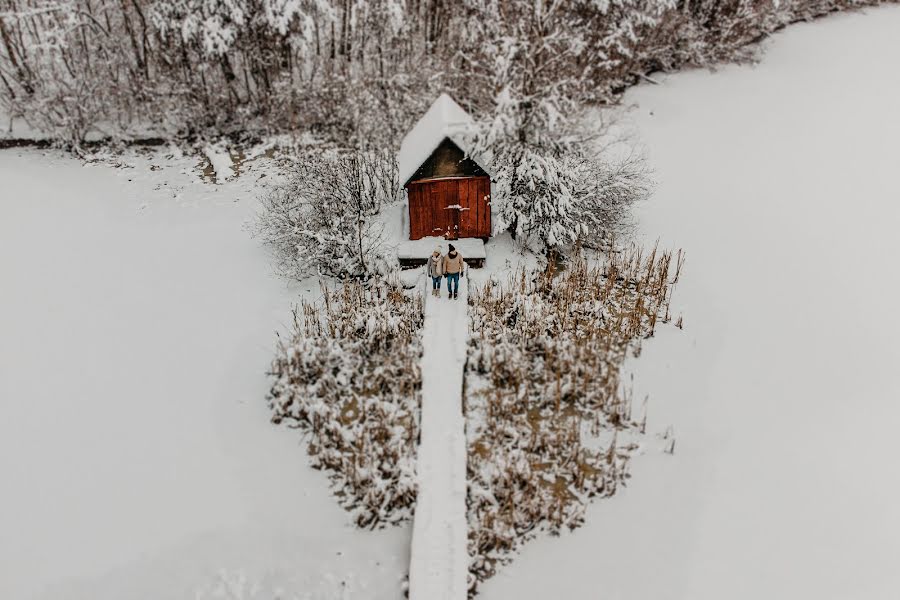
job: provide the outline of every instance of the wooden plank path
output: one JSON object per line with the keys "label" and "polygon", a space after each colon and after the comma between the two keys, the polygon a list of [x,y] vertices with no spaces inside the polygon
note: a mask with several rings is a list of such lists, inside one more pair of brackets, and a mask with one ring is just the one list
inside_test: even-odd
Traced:
{"label": "wooden plank path", "polygon": [[467,477],[465,423],[462,410],[462,384],[469,330],[467,312],[468,278],[461,279],[458,300],[448,299],[445,280],[441,298],[431,297],[431,280],[427,280],[422,366],[422,399],[420,441],[417,457],[417,499],[414,516],[410,563],[409,600],[466,600],[468,589],[467,518],[466,513]]}

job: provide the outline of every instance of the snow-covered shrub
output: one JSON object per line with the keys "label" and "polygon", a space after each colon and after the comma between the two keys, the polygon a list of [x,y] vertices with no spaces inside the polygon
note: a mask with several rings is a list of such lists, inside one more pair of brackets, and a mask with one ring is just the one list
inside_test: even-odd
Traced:
{"label": "snow-covered shrub", "polygon": [[526,538],[542,528],[554,533],[580,525],[589,498],[612,495],[627,477],[628,459],[644,426],[643,416],[634,415],[631,398],[621,379],[621,367],[628,352],[637,353],[642,339],[653,334],[658,320],[669,320],[669,302],[683,262],[681,254],[652,252],[648,257],[634,249],[610,255],[602,265],[590,266],[580,253],[561,274],[546,272],[535,277],[519,270],[504,286],[491,283],[470,293],[472,330],[467,366],[465,407],[467,422],[469,489],[468,503],[470,568],[474,583],[486,579]]}
{"label": "snow-covered shrub", "polygon": [[596,247],[608,245],[609,240],[628,227],[631,205],[647,196],[652,188],[641,158],[635,154],[621,159],[601,159],[585,152],[589,136],[566,112],[575,110],[575,105],[563,95],[527,90],[525,74],[506,76],[519,84],[509,83],[497,97],[493,117],[474,132],[474,154],[489,156],[496,182],[492,196],[496,232],[507,231],[521,244],[546,253],[559,253],[571,249],[576,243]]}
{"label": "snow-covered shrub", "polygon": [[578,218],[574,192],[579,182],[578,173],[568,167],[569,160],[532,147],[510,143],[499,148],[494,159],[496,185],[491,200],[495,206],[496,214],[495,228],[498,232],[509,231],[514,238],[525,246],[533,242],[537,250],[547,250],[561,248],[571,244],[587,230]]}
{"label": "snow-covered shrub", "polygon": [[279,270],[285,275],[300,279],[312,275],[324,275],[340,278],[362,278],[384,271],[383,240],[383,225],[375,218],[383,206],[398,200],[399,187],[396,163],[392,153],[383,151],[340,154],[307,154],[294,165],[294,174],[284,182],[270,189],[262,198],[255,230],[258,236],[274,250]]}
{"label": "snow-covered shrub", "polygon": [[331,470],[336,492],[343,506],[352,510],[360,527],[396,522],[409,516],[415,497],[415,453],[418,437],[421,379],[419,361],[421,354],[421,329],[424,319],[422,295],[405,291],[396,280],[373,279],[366,285],[353,280],[334,292],[325,291],[323,304],[304,303],[294,311],[293,332],[288,340],[280,340],[272,369],[274,380],[269,397],[274,422],[298,427],[307,433],[308,450],[313,466]]}
{"label": "snow-covered shrub", "polygon": [[521,244],[542,252],[564,252],[579,244],[593,248],[607,247],[612,239],[629,230],[631,205],[650,195],[652,186],[641,159],[633,157],[618,161],[605,161],[573,150],[558,156],[532,148],[508,144],[494,156],[496,183],[492,201],[496,206],[496,230],[508,230]]}
{"label": "snow-covered shrub", "polygon": [[565,165],[571,174],[573,182],[570,192],[573,202],[573,221],[578,224],[578,235],[574,241],[586,248],[611,248],[612,240],[628,232],[631,224],[631,206],[647,198],[652,193],[652,184],[642,157],[633,155],[617,159],[603,160],[580,155],[573,155],[566,158]]}

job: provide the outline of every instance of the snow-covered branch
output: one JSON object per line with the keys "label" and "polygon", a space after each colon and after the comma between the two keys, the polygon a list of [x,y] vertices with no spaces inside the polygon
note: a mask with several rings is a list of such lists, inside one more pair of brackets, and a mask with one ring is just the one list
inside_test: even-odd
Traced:
{"label": "snow-covered branch", "polygon": [[[528,117],[549,122],[575,105],[615,102],[624,89],[655,71],[748,58],[753,52],[748,45],[790,22],[883,0],[754,0],[677,2],[673,0],[509,0],[504,2],[423,0],[413,3],[396,0],[121,0],[3,0],[0,4],[0,102],[15,114],[28,115],[43,102],[55,102],[61,83],[91,82],[99,93],[86,115],[91,128],[101,123],[117,136],[152,123],[164,132],[215,137],[239,132],[256,134],[311,130],[343,146],[394,145],[439,91],[448,91],[475,113],[487,114],[502,91],[538,106]],[[37,118],[32,126],[65,141],[87,132]],[[554,104],[536,101],[554,97]]]}
{"label": "snow-covered branch", "polygon": [[337,278],[363,278],[385,271],[382,226],[375,218],[383,206],[398,200],[397,168],[392,153],[372,151],[337,155],[307,155],[296,164],[294,175],[268,192],[263,198],[255,229],[258,236],[273,249],[281,272],[288,277],[303,278],[312,275],[325,275]]}

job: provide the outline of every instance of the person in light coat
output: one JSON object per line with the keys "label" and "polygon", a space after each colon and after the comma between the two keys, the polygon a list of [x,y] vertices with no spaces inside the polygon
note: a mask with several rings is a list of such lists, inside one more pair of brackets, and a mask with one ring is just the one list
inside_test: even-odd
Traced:
{"label": "person in light coat", "polygon": [[441,282],[441,278],[443,274],[443,258],[439,247],[437,247],[429,258],[426,265],[426,270],[428,275],[432,280],[432,295],[436,297],[440,297]]}
{"label": "person in light coat", "polygon": [[465,266],[462,255],[455,248],[452,244],[450,244],[448,253],[443,259],[442,270],[448,281],[448,287],[449,297],[454,299],[458,297],[459,280],[463,273]]}

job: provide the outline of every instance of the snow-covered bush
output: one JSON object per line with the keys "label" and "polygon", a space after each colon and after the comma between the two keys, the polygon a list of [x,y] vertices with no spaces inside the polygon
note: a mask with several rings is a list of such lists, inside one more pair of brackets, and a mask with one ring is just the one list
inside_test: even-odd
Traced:
{"label": "snow-covered bush", "polygon": [[254,232],[274,250],[279,270],[285,275],[299,279],[316,274],[342,278],[363,278],[385,270],[383,251],[383,225],[375,218],[382,207],[398,199],[399,188],[396,163],[391,153],[374,151],[343,154],[310,154],[301,158],[294,167],[294,174],[284,182],[272,188],[263,196]]}
{"label": "snow-covered bush", "polygon": [[629,230],[631,205],[649,196],[652,187],[641,159],[631,158],[619,161],[602,160],[573,150],[560,156],[512,143],[503,145],[494,158],[496,185],[492,200],[496,207],[496,230],[508,230],[521,244],[543,252],[564,252],[579,244],[597,248],[609,246],[612,239]]}
{"label": "snow-covered bush", "polygon": [[370,527],[406,519],[415,500],[415,452],[418,438],[421,380],[419,361],[421,354],[421,329],[424,319],[422,295],[406,293],[397,281],[371,280],[368,285],[351,281],[335,292],[326,291],[323,304],[303,304],[295,310],[291,339],[280,341],[272,369],[274,380],[269,397],[274,422],[298,427],[307,433],[308,450],[313,466],[330,470],[341,504],[353,511],[358,525]]}
{"label": "snow-covered bush", "polygon": [[509,231],[513,237],[523,245],[536,244],[535,250],[549,250],[563,247],[573,243],[585,230],[582,223],[578,219],[574,192],[579,182],[579,174],[569,167],[570,158],[543,149],[513,140],[494,141],[495,148],[492,161],[496,183],[491,199],[496,217],[494,225],[495,232]]}
{"label": "snow-covered bush", "polygon": [[631,209],[634,204],[647,198],[652,191],[652,182],[647,172],[643,158],[636,155],[614,159],[600,159],[579,155],[568,156],[565,162],[566,169],[570,172],[573,183],[570,192],[573,203],[573,221],[578,224],[578,234],[574,242],[585,247],[606,249],[611,247],[613,240],[629,232],[631,224]]}
{"label": "snow-covered bush", "polygon": [[[647,196],[652,188],[641,157],[635,154],[621,159],[603,159],[585,152],[590,145],[590,138],[600,132],[585,132],[580,119],[571,119],[567,111],[575,111],[574,103],[553,88],[529,91],[527,73],[536,67],[526,60],[516,70],[509,66],[503,76],[507,83],[497,98],[492,118],[480,126],[474,134],[474,153],[490,157],[496,184],[492,197],[496,232],[507,231],[521,244],[546,253],[559,253],[571,249],[576,243],[596,247],[608,245],[609,241],[628,227],[631,205]],[[522,70],[517,76],[510,73]]]}
{"label": "snow-covered bush", "polygon": [[470,569],[475,582],[484,580],[529,536],[542,529],[555,533],[581,524],[589,498],[612,495],[627,477],[628,460],[644,427],[644,416],[633,414],[632,399],[621,379],[621,367],[628,352],[637,353],[642,339],[652,334],[659,320],[669,320],[669,302],[683,262],[681,254],[652,252],[648,257],[634,249],[610,255],[602,265],[590,266],[580,253],[559,276],[549,271],[535,277],[519,270],[505,285],[488,284],[470,294],[472,332],[467,365],[465,407],[467,422],[469,486],[468,502]]}

